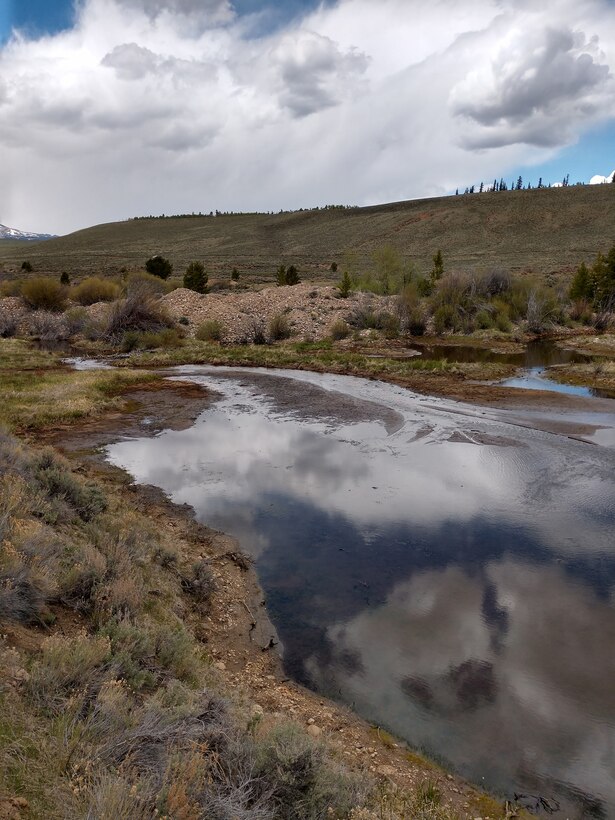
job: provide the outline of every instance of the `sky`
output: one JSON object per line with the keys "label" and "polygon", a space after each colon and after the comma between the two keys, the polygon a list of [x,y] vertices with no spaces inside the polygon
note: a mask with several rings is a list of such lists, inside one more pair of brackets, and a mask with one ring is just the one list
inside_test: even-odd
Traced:
{"label": "sky", "polygon": [[430,0],[283,0],[0,0],[0,223],[23,230],[66,233],[89,225],[147,214],[291,209],[336,204],[360,205],[449,194],[497,178],[558,182],[568,173],[572,183],[615,171],[615,0]]}

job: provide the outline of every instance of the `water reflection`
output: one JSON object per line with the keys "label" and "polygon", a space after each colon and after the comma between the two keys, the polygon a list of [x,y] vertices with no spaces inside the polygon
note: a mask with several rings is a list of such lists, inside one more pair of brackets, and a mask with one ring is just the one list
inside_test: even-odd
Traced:
{"label": "water reflection", "polygon": [[[281,637],[287,671],[308,685],[353,704],[364,715],[447,760],[471,778],[507,792],[539,789],[561,800],[582,792],[593,805],[615,811],[615,694],[613,690],[615,617],[612,596],[615,580],[613,455],[604,449],[476,416],[468,417],[444,402],[428,404],[394,388],[331,377],[317,377],[320,384],[383,401],[387,411],[359,413],[352,423],[346,397],[341,422],[335,422],[340,393],[320,391],[320,412],[306,400],[299,415],[280,410],[285,381],[242,374],[219,379],[209,374],[192,376],[224,391],[224,399],[205,412],[190,430],[165,433],[154,439],[121,442],[109,449],[110,460],[127,468],[139,481],[159,485],[177,501],[191,504],[202,521],[238,537],[244,548],[255,556],[271,615]],[[391,408],[400,416],[400,424],[389,424]]]}

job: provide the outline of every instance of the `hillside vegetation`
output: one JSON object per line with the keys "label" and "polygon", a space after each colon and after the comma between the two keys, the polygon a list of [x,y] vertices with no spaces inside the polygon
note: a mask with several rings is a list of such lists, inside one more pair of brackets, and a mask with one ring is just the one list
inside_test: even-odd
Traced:
{"label": "hillside vegetation", "polygon": [[92,272],[114,274],[124,269],[141,268],[145,259],[157,253],[169,258],[176,270],[183,270],[192,259],[202,259],[213,276],[229,276],[234,266],[240,271],[243,282],[273,281],[279,263],[298,265],[305,280],[331,279],[330,264],[337,261],[340,268],[368,264],[379,249],[390,244],[424,273],[431,268],[433,253],[441,248],[450,269],[503,267],[515,272],[530,271],[540,274],[570,272],[582,261],[592,261],[598,249],[612,245],[615,216],[615,185],[605,185],[467,195],[411,201],[363,208],[318,210],[272,215],[238,215],[134,220],[97,226],[25,248],[0,244],[0,269],[17,272],[26,254],[36,271],[84,275]]}

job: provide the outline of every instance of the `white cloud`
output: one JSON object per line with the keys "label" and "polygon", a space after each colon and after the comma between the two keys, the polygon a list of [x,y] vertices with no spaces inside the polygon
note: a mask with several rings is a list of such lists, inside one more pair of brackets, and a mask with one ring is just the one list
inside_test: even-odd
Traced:
{"label": "white cloud", "polygon": [[598,184],[613,183],[615,180],[615,169],[610,175],[606,176],[599,175],[595,175],[590,179],[589,184],[594,185]]}
{"label": "white cloud", "polygon": [[0,51],[0,150],[7,185],[0,194],[0,218],[9,225],[56,232],[142,213],[222,209],[273,209],[339,202],[358,204],[445,193],[476,178],[491,179],[522,163],[536,163],[553,156],[558,146],[573,143],[586,128],[615,115],[610,67],[615,63],[615,9],[604,0],[546,0],[540,7],[512,0],[482,0],[469,4],[443,0],[427,5],[411,0],[341,0],[264,37],[248,37],[249,21],[236,15],[229,0],[82,0],[74,30],[32,41],[17,36]]}

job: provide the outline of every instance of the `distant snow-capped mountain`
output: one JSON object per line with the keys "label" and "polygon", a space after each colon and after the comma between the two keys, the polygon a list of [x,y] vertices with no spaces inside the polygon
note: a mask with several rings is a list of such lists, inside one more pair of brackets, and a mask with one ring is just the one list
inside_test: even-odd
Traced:
{"label": "distant snow-capped mountain", "polygon": [[54,235],[25,232],[10,228],[4,225],[0,224],[0,240],[26,241],[30,242],[41,241],[54,238]]}

